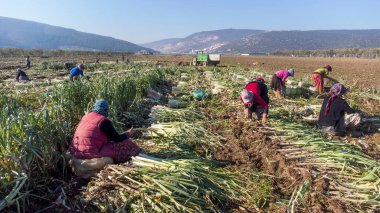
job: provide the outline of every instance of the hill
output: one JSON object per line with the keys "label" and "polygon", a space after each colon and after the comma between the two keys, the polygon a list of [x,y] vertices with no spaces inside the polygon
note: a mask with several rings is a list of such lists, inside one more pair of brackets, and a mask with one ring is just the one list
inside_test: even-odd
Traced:
{"label": "hill", "polygon": [[114,51],[118,51],[137,52],[142,50],[151,51],[151,49],[139,46],[130,42],[105,36],[88,33],[80,32],[76,30],[29,21],[3,17],[0,17],[0,47],[5,48],[19,48],[42,49],[82,50],[91,50]]}
{"label": "hill", "polygon": [[303,31],[274,31],[252,30],[226,29],[228,30],[221,30],[202,32],[193,34],[185,38],[172,41],[166,43],[162,41],[158,46],[147,46],[159,51],[169,53],[189,53],[193,50],[201,49],[211,53],[231,53],[235,54],[244,53],[270,53],[281,50],[312,50],[335,49],[358,48],[376,48],[380,47],[380,30],[375,29],[371,30],[325,30]]}
{"label": "hill", "polygon": [[222,29],[224,30],[205,31],[192,34],[186,37],[181,39],[167,40],[167,39],[149,43],[142,45],[164,53],[190,53],[196,50],[205,50],[209,52],[217,52],[217,49],[233,41],[241,39],[247,36],[252,35],[263,32],[265,32],[261,30],[232,29]]}

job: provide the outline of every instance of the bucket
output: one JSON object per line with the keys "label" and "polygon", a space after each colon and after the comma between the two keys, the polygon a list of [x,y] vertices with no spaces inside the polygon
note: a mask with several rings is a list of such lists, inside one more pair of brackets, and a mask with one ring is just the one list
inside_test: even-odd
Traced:
{"label": "bucket", "polygon": [[204,98],[205,96],[206,98],[207,93],[206,93],[202,90],[195,90],[197,91],[193,91],[192,94],[195,99],[199,101],[203,100]]}

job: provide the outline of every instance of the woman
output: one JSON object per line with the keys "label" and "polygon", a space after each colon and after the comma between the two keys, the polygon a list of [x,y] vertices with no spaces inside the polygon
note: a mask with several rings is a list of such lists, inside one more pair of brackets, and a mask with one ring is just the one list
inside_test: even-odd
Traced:
{"label": "woman", "polygon": [[16,77],[16,81],[19,82],[20,80],[25,81],[30,81],[29,77],[27,75],[24,70],[23,71],[20,67],[19,69],[18,67]]}
{"label": "woman", "polygon": [[140,153],[141,149],[140,147],[133,143],[129,136],[135,132],[131,129],[124,133],[119,135],[114,128],[111,121],[107,118],[109,106],[107,100],[101,99],[94,104],[93,111],[85,115],[81,120],[76,129],[70,148],[70,152],[75,158],[82,159],[88,159],[104,157],[111,157],[116,162],[125,162],[129,160]]}
{"label": "woman", "polygon": [[274,90],[275,96],[276,98],[281,99],[282,99],[282,95],[280,94],[284,94],[286,90],[286,88],[285,84],[286,80],[289,76],[294,77],[294,69],[290,69],[288,70],[280,70],[275,73],[272,78],[271,84],[271,88]]}
{"label": "woman", "polygon": [[342,97],[342,96],[349,91],[342,84],[338,83],[332,86],[330,91],[330,95],[324,99],[320,113],[318,123],[319,127],[322,128],[322,132],[331,133],[336,135],[341,136],[345,135],[348,129],[355,130],[359,126],[361,119],[360,115],[358,113],[354,113],[354,111]]}
{"label": "woman", "polygon": [[243,90],[240,96],[240,98],[243,103],[245,107],[244,112],[246,120],[247,119],[252,119],[252,113],[255,112],[257,116],[258,119],[261,120],[262,124],[266,124],[267,120],[269,99],[268,94],[268,90],[264,82],[264,78],[258,77],[257,79],[253,81],[248,83]]}
{"label": "woman", "polygon": [[332,70],[332,68],[330,65],[326,65],[325,67],[315,70],[312,74],[312,78],[313,84],[316,88],[316,90],[320,95],[323,91],[324,85],[324,78],[330,79],[331,80],[335,83],[338,83],[338,81],[328,76]]}
{"label": "woman", "polygon": [[84,64],[79,64],[77,67],[73,68],[70,72],[70,80],[72,81],[78,77],[81,76],[83,77],[84,76],[83,72],[84,68]]}

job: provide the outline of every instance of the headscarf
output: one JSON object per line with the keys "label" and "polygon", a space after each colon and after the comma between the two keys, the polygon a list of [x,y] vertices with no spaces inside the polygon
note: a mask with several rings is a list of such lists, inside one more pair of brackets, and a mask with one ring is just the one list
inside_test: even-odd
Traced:
{"label": "headscarf", "polygon": [[287,70],[289,75],[290,76],[294,77],[294,69],[289,69]]}
{"label": "headscarf", "polygon": [[107,101],[103,99],[100,99],[96,101],[93,107],[93,112],[96,112],[104,116],[108,117],[108,115],[109,105]]}
{"label": "headscarf", "polygon": [[243,101],[244,104],[248,104],[247,103],[252,101],[254,96],[254,94],[252,92],[245,89],[241,92],[241,97]]}
{"label": "headscarf", "polygon": [[328,113],[330,109],[332,101],[337,97],[341,97],[343,95],[348,92],[348,89],[341,84],[341,83],[337,83],[333,85],[330,90],[330,96],[326,106],[325,115],[325,117]]}
{"label": "headscarf", "polygon": [[258,77],[257,76],[256,81],[265,83],[264,78],[262,77]]}
{"label": "headscarf", "polygon": [[332,67],[329,65],[327,65],[323,68],[330,72],[332,71]]}

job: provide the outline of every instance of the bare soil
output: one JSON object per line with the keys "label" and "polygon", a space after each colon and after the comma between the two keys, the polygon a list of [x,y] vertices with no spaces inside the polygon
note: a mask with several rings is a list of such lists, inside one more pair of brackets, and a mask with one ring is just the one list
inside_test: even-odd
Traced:
{"label": "bare soil", "polygon": [[[254,171],[259,171],[269,175],[273,180],[273,184],[272,199],[266,207],[267,212],[286,212],[286,205],[280,201],[291,199],[293,191],[306,182],[310,183],[310,191],[304,199],[304,206],[298,210],[302,212],[348,212],[353,211],[353,208],[337,201],[331,201],[327,195],[329,188],[329,180],[319,177],[312,177],[314,167],[302,167],[296,166],[297,160],[286,160],[284,155],[276,150],[280,149],[279,141],[272,138],[273,132],[259,125],[256,121],[246,122],[243,118],[242,112],[237,112],[225,117],[219,115],[219,119],[227,119],[229,126],[221,125],[221,122],[209,122],[208,129],[213,132],[218,133],[226,139],[224,146],[221,148],[213,150],[213,155],[217,161],[226,161],[241,167],[250,168]],[[203,109],[203,113],[210,118],[215,118],[208,109]],[[228,103],[226,99],[222,103]]]}
{"label": "bare soil", "polygon": [[[250,56],[228,55],[222,55],[220,66],[224,67],[229,66],[236,67],[243,70],[247,68],[259,68],[266,72],[273,73],[279,69],[294,68],[296,72],[295,78],[300,79],[306,77],[310,78],[310,74],[316,69],[324,66],[328,64],[334,68],[331,76],[338,79],[342,78],[352,83],[358,82],[360,86],[367,88],[375,87],[380,90],[380,59],[339,58],[295,57],[269,56]],[[195,55],[129,55],[125,57],[130,61],[147,61],[163,65],[188,66]],[[32,67],[36,64],[44,62],[59,62],[72,61],[88,63],[94,63],[98,56],[78,57],[53,57],[45,58],[31,57]],[[7,70],[11,70],[14,72],[8,74],[14,75],[16,68],[24,66],[24,58],[0,58],[0,79],[4,79],[1,75]],[[109,62],[122,61],[122,57],[114,57],[104,56],[100,58],[100,62]]]}

